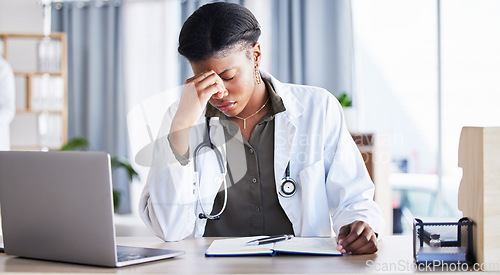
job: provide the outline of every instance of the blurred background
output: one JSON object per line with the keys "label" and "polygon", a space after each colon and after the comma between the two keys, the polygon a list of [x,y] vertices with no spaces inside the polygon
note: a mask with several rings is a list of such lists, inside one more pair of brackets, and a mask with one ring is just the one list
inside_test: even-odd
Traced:
{"label": "blurred background", "polygon": [[[500,1],[481,0],[241,0],[235,2],[246,6],[255,14],[262,27],[261,46],[263,53],[263,69],[284,82],[322,86],[339,98],[348,99],[344,107],[348,127],[360,147],[379,193],[375,195],[388,221],[389,232],[408,233],[414,216],[427,220],[457,220],[462,216],[457,206],[457,193],[462,173],[458,165],[458,145],[461,128],[465,126],[500,126],[500,34]],[[177,52],[177,40],[182,22],[199,6],[212,1],[178,0],[118,0],[100,1],[0,0],[0,53],[11,65],[16,77],[16,115],[10,125],[10,145],[13,150],[55,150],[79,137],[88,142],[84,149],[106,151],[130,164],[140,177],[130,177],[127,168],[114,171],[114,187],[120,195],[120,203],[117,209],[118,234],[149,234],[138,218],[138,197],[147,178],[147,163],[138,163],[136,156],[150,143],[161,120],[162,113],[179,95],[178,87],[192,74],[189,65]]]}

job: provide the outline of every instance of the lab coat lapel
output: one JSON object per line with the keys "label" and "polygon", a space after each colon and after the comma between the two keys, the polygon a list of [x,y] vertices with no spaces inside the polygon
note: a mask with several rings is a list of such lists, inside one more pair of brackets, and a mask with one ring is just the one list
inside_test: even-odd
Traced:
{"label": "lab coat lapel", "polygon": [[[260,72],[265,79],[270,79],[276,92],[282,99],[286,109],[286,112],[278,113],[275,118],[275,148],[274,159],[275,181],[277,190],[281,189],[282,180],[285,174],[286,167],[288,163],[292,158],[292,154],[293,146],[298,127],[298,122],[297,118],[303,114],[304,108],[299,101],[287,86],[273,78],[272,76],[264,72]],[[299,205],[295,200],[301,194],[297,194],[289,199],[278,195],[279,201],[285,212],[294,226],[294,231],[299,230],[297,221],[300,217],[299,209],[293,209]],[[291,162],[291,170],[293,166]],[[295,232],[298,234],[301,232]]]}
{"label": "lab coat lapel", "polygon": [[291,158],[292,147],[296,133],[297,128],[295,124],[291,121],[289,117],[285,115],[280,115],[278,114],[275,119],[275,147],[274,160],[275,180],[277,187],[281,187],[282,178],[284,177],[287,164]]}
{"label": "lab coat lapel", "polygon": [[278,113],[275,118],[275,152],[274,157],[275,179],[276,184],[280,186],[288,163],[291,158],[292,148],[297,130],[296,119],[299,116],[304,112],[304,108],[290,90],[287,86],[277,80],[269,74],[261,70],[262,77],[270,80],[276,92],[282,99],[286,109],[286,112]]}

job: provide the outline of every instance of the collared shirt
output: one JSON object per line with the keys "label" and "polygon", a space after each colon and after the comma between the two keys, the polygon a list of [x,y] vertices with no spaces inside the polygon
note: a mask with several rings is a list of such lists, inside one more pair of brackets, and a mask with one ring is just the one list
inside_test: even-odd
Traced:
{"label": "collared shirt", "polygon": [[[228,202],[220,220],[208,220],[204,236],[247,236],[264,235],[293,234],[292,225],[278,201],[274,176],[274,142],[275,114],[286,110],[282,100],[276,93],[270,82],[264,79],[267,91],[270,97],[271,109],[259,122],[253,130],[248,141],[241,136],[238,126],[234,123],[221,112],[209,104],[207,106],[206,117],[219,117],[226,137],[227,159],[229,169],[226,179],[228,183]],[[212,214],[217,214],[222,208],[224,200],[224,191],[223,189],[216,195]],[[231,138],[239,134],[241,138]]]}

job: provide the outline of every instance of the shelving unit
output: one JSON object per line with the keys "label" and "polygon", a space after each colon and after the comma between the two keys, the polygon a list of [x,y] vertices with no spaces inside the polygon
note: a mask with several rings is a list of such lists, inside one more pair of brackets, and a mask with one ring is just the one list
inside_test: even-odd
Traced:
{"label": "shelving unit", "polygon": [[375,185],[374,201],[379,205],[381,212],[386,224],[385,231],[385,235],[391,235],[393,231],[392,225],[393,225],[392,191],[389,183],[390,165],[390,138],[388,135],[379,133],[375,134],[376,133],[353,133],[351,135],[362,155],[366,167],[371,178]]}
{"label": "shelving unit", "polygon": [[0,33],[0,41],[3,47],[3,56],[12,66],[16,80],[16,115],[11,125],[11,149],[16,150],[34,150],[59,149],[67,140],[67,123],[68,119],[67,100],[67,42],[65,33],[52,33],[47,36],[43,34],[13,33]]}

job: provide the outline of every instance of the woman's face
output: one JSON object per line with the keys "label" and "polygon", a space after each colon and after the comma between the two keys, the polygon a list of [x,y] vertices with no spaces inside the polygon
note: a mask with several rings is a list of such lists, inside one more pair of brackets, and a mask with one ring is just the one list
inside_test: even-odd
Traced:
{"label": "woman's face", "polygon": [[234,47],[219,55],[214,56],[206,60],[195,62],[191,62],[191,66],[195,75],[197,75],[212,70],[221,78],[228,92],[226,96],[220,99],[213,96],[210,98],[209,103],[229,117],[239,115],[244,117],[251,114],[246,114],[245,109],[248,105],[248,112],[255,111],[254,106],[262,103],[258,102],[253,102],[252,99],[256,85],[254,73],[256,61],[260,56],[260,46],[256,55],[255,51],[255,47],[251,48]]}

